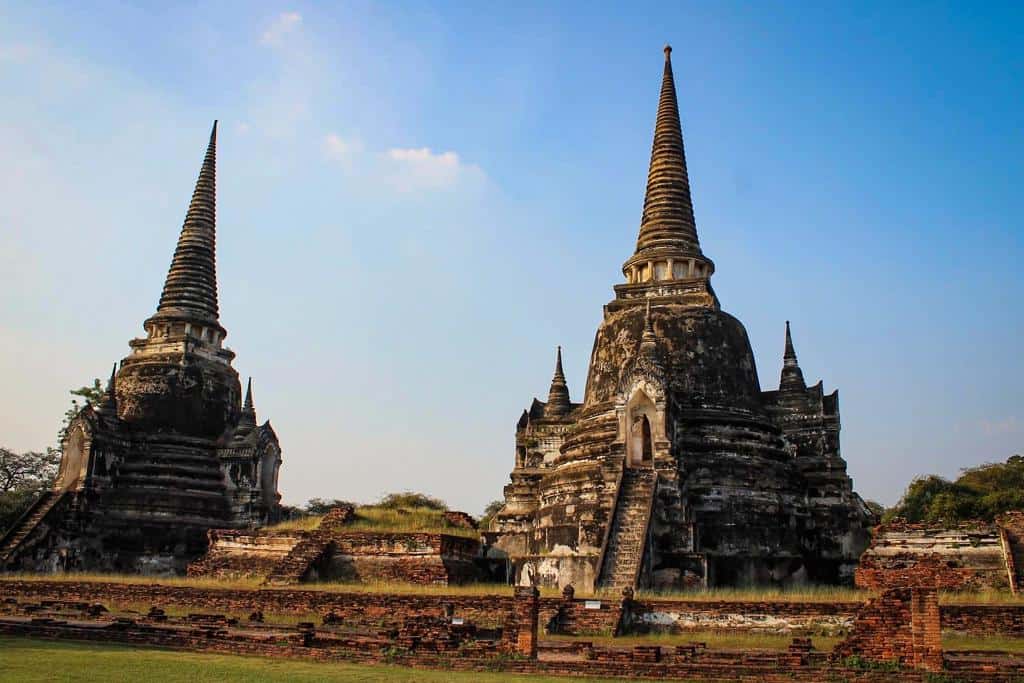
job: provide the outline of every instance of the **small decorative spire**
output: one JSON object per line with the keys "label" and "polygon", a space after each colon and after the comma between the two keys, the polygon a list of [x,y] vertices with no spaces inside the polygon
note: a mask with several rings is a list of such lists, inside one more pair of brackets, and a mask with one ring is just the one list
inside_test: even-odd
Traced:
{"label": "small decorative spire", "polygon": [[99,414],[109,417],[116,417],[117,413],[117,404],[115,386],[115,381],[117,366],[116,361],[113,366],[111,374],[107,384],[104,396],[99,407]]}
{"label": "small decorative spire", "polygon": [[786,326],[784,360],[780,381],[780,391],[796,391],[803,392],[807,389],[802,372],[798,364],[797,357],[791,335],[790,323],[787,319]]}
{"label": "small decorative spire", "polygon": [[794,346],[792,340],[790,323],[787,319],[786,324],[784,359],[784,364],[793,366],[797,366],[797,358]]}
{"label": "small decorative spire", "polygon": [[248,379],[246,393],[243,407],[243,411],[252,412],[254,415],[254,408],[252,394],[252,381],[251,376]]}
{"label": "small decorative spire", "polygon": [[642,355],[651,356],[656,352],[657,346],[657,338],[653,326],[651,314],[651,302],[649,297],[646,302],[646,306],[644,320],[644,325],[640,345],[640,352]]}
{"label": "small decorative spire", "polygon": [[244,402],[234,436],[235,441],[243,441],[255,428],[257,423],[252,394],[252,380],[249,376]]}
{"label": "small decorative spire", "polygon": [[157,316],[174,316],[207,323],[218,324],[218,305],[215,244],[216,240],[216,155],[217,121],[214,121],[207,150],[168,273],[157,310]]}
{"label": "small decorative spire", "polygon": [[547,404],[544,411],[546,416],[561,416],[566,414],[571,411],[571,403],[569,391],[562,367],[561,345],[557,349],[555,370],[551,385]]}
{"label": "small decorative spire", "polygon": [[553,380],[558,381],[564,384],[566,383],[562,365],[562,359],[561,346],[559,345],[556,352],[556,365]]}

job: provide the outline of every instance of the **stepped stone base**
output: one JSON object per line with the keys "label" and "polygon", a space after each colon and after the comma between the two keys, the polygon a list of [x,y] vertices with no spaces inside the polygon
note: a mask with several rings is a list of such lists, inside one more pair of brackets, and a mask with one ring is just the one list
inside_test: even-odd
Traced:
{"label": "stepped stone base", "polygon": [[221,578],[263,577],[268,575],[289,553],[301,539],[301,532],[295,531],[274,532],[270,531],[234,530],[215,529],[208,532],[209,550],[204,557],[188,566],[188,576],[205,576]]}
{"label": "stepped stone base", "polygon": [[484,578],[476,562],[480,552],[480,543],[473,539],[438,533],[394,533],[348,531],[328,523],[328,527],[310,531],[249,531],[211,530],[209,534],[210,548],[208,554],[188,567],[190,576],[243,576],[264,578],[269,585],[287,585],[316,580],[335,580],[359,582],[398,582],[431,585],[460,584]]}
{"label": "stepped stone base", "polygon": [[941,566],[942,570],[936,574],[939,587],[945,590],[1015,590],[1019,584],[1019,565],[1016,559],[1021,553],[1018,531],[1024,531],[1024,513],[1009,513],[994,523],[977,520],[950,526],[931,524],[912,524],[899,520],[878,526],[874,531],[872,543],[862,556],[855,577],[857,586],[867,588],[882,588],[891,584],[893,575],[919,570],[928,572],[932,566]]}

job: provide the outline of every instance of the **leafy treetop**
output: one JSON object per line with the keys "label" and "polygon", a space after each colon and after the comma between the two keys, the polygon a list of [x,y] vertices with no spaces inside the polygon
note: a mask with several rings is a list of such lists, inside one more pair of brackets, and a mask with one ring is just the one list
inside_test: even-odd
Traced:
{"label": "leafy treetop", "polygon": [[993,520],[998,514],[1017,509],[1024,509],[1024,456],[1014,454],[1004,463],[987,463],[976,467],[964,469],[959,477],[953,482],[936,475],[923,476],[914,479],[897,505],[886,513],[885,520],[901,517],[911,522],[933,522],[949,524],[972,519]]}

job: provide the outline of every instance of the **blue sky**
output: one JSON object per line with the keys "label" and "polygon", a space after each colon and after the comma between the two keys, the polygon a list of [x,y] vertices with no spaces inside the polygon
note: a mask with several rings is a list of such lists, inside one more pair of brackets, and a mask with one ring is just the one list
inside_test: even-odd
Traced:
{"label": "blue sky", "polygon": [[0,3],[0,317],[0,444],[21,450],[51,445],[71,388],[105,375],[154,309],[214,117],[220,119],[218,249],[222,319],[241,375],[253,375],[258,416],[271,419],[284,445],[281,491],[291,504],[315,496],[370,500],[390,490],[423,489],[474,513],[499,495],[512,465],[514,421],[533,396],[546,396],[557,343],[563,345],[572,399],[580,401],[594,332],[636,239],[665,45],[671,43],[701,245],[718,266],[713,282],[725,309],[746,323],[764,389],[777,387],[785,320],[790,318],[804,376],[840,390],[844,454],[861,495],[892,504],[915,473],[943,473],[1024,451],[1024,362],[1021,357],[1024,236],[1023,8],[1019,3],[823,3],[511,4],[469,9],[466,3],[331,4],[228,2],[204,5]]}

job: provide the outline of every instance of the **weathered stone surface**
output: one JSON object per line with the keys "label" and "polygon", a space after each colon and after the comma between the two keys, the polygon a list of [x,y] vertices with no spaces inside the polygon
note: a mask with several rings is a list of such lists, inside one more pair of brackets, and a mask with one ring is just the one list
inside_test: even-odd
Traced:
{"label": "weathered stone surface", "polygon": [[[787,322],[783,372],[779,390],[762,392],[748,336],[740,321],[723,311],[709,280],[716,268],[700,248],[693,213],[671,64],[667,53],[642,220],[635,253],[622,265],[626,283],[618,285],[596,334],[583,404],[571,403],[559,356],[547,403],[536,400],[522,415],[516,428],[516,460],[504,504],[487,536],[490,556],[511,558],[521,585],[537,578],[544,584],[612,587],[641,585],[673,590],[704,586],[851,582],[858,556],[867,544],[872,516],[854,490],[839,450],[838,395],[804,383]],[[635,491],[635,468],[653,473],[653,504],[646,506]]]}
{"label": "weathered stone surface", "polygon": [[195,576],[244,576],[264,578],[269,585],[286,585],[315,580],[337,580],[371,582],[399,582],[426,585],[458,584],[485,578],[476,561],[480,553],[480,543],[476,540],[447,534],[416,532],[403,533],[351,531],[345,528],[344,516],[352,514],[349,508],[337,508],[326,515],[317,529],[312,531],[251,531],[213,530],[209,532],[210,546],[206,556],[188,566],[188,574]]}
{"label": "weathered stone surface", "polygon": [[241,530],[213,529],[208,532],[209,541],[207,554],[187,567],[188,576],[204,576],[228,579],[246,577],[267,577],[301,540],[303,533],[293,531],[272,532],[257,530]]}
{"label": "weathered stone surface", "polygon": [[[1013,587],[1015,574],[1014,553],[1019,551],[1019,544],[1006,540],[1006,529],[998,524],[976,520],[951,526],[942,524],[908,523],[901,519],[875,527],[870,547],[863,553],[856,575],[856,585],[868,588],[881,588],[896,583],[905,585],[912,576],[924,576],[944,590],[1007,590]],[[1004,518],[1011,524],[1014,516]]]}
{"label": "weathered stone surface", "polygon": [[177,574],[207,549],[207,531],[214,528],[252,528],[276,518],[280,506],[277,482],[281,450],[271,423],[257,424],[250,383],[243,405],[238,374],[230,364],[236,354],[222,345],[227,332],[219,323],[215,267],[215,125],[156,313],[144,322],[147,337],[131,341],[132,352],[112,374],[102,406],[84,408],[69,426],[55,487],[0,541],[0,568],[40,571],[87,570]]}
{"label": "weathered stone surface", "polygon": [[941,671],[944,666],[941,637],[941,620],[935,576],[922,572],[911,577],[890,575],[897,584],[886,587],[878,597],[870,599],[858,612],[849,635],[835,647],[831,656],[835,660],[855,656],[864,660],[881,664],[889,663],[932,671]]}

